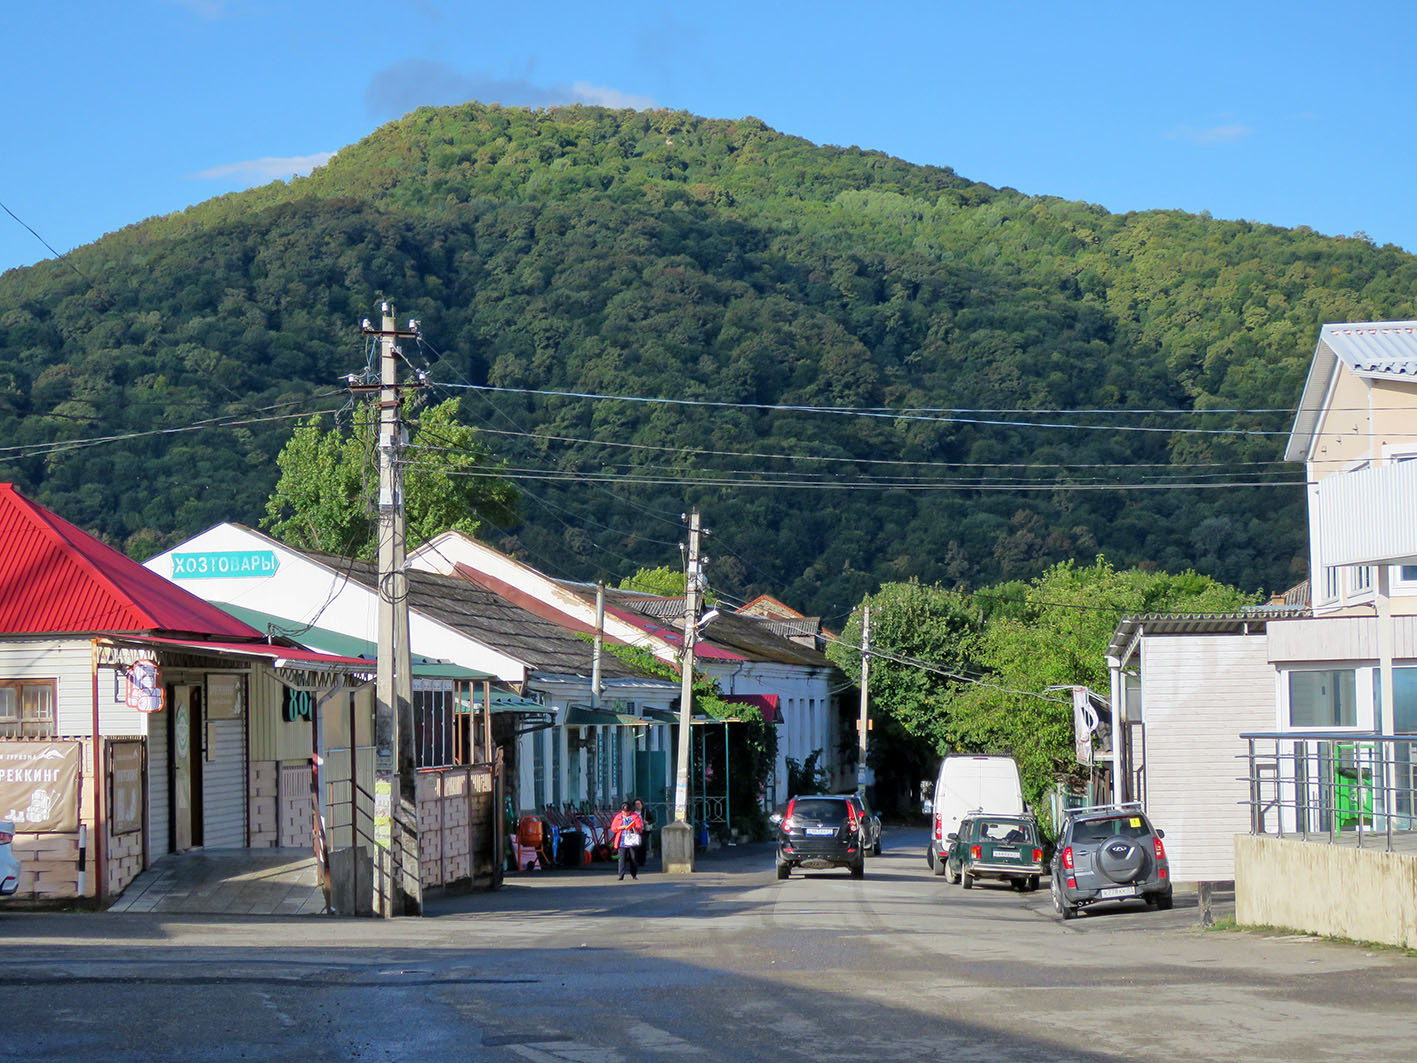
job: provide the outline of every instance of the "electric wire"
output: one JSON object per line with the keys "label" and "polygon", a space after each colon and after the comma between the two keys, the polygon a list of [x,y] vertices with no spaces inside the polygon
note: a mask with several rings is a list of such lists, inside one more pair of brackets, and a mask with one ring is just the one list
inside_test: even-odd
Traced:
{"label": "electric wire", "polygon": [[561,391],[545,389],[513,388],[490,385],[450,384],[444,382],[441,386],[473,390],[478,392],[534,395],[546,397],[722,409],[754,410],[762,412],[815,414],[935,423],[968,424],[999,427],[1061,429],[1091,431],[1151,433],[1170,435],[1183,434],[1226,436],[1289,436],[1290,430],[1277,430],[1172,426],[1110,425],[1038,421],[1015,421],[973,416],[916,413],[878,408],[836,407],[793,404],[740,403],[714,400],[619,395],[591,392]]}

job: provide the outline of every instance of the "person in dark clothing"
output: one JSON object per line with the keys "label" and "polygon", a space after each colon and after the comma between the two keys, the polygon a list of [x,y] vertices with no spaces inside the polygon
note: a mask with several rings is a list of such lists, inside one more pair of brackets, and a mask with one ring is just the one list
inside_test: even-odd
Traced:
{"label": "person in dark clothing", "polygon": [[642,798],[635,798],[633,802],[633,809],[641,818],[643,825],[642,840],[637,853],[637,859],[640,869],[645,866],[648,854],[649,833],[655,821],[653,812],[646,808],[645,803]]}
{"label": "person in dark clothing", "polygon": [[629,801],[624,801],[620,810],[612,820],[611,827],[614,846],[618,852],[618,877],[622,881],[628,869],[633,880],[638,878],[638,849],[643,838],[644,823],[641,817],[633,809]]}

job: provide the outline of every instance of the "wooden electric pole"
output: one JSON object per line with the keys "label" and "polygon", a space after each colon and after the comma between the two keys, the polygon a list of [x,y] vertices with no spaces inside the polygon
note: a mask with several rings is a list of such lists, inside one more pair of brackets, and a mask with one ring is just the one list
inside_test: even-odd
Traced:
{"label": "wooden electric pole", "polygon": [[858,727],[857,791],[864,795],[867,783],[867,760],[869,721],[868,712],[868,699],[870,648],[870,607],[867,603],[863,608],[859,722]]}
{"label": "wooden electric pole", "polygon": [[411,669],[405,550],[406,537],[402,453],[405,441],[401,407],[401,387],[422,385],[398,384],[399,339],[416,336],[416,329],[398,330],[390,303],[383,303],[380,329],[364,326],[365,333],[378,336],[380,347],[380,376],[378,388],[378,647],[375,728],[375,769],[376,911],[383,916],[422,914],[417,818]]}

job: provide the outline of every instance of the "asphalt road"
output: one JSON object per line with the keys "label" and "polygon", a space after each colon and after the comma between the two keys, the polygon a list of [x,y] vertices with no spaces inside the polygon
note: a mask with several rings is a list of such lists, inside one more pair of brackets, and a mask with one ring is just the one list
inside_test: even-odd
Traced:
{"label": "asphalt road", "polygon": [[520,876],[498,893],[433,899],[426,918],[393,921],[0,912],[0,1060],[469,1060],[598,1061],[674,1059],[1071,1060],[1411,1060],[1417,1040],[1417,961],[1406,954],[1289,935],[1199,930],[1193,899],[1166,913],[1135,906],[1093,911],[1065,924],[1053,916],[1046,891],[1028,895],[985,883],[968,892],[931,875],[923,860],[924,832],[891,834],[860,882],[837,870],[775,880],[770,847],[758,846],[709,854],[691,879],[648,873],[622,884],[605,868]]}

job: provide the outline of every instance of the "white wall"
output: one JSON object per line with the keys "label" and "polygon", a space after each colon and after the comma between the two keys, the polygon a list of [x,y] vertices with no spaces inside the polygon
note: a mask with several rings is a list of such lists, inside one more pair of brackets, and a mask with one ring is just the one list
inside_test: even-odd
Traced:
{"label": "white wall", "polygon": [[[338,571],[304,557],[264,535],[238,525],[224,523],[146,561],[146,567],[209,602],[224,602],[269,613],[375,643],[378,635],[378,598],[372,589],[343,577]],[[415,654],[446,660],[493,675],[502,680],[519,683],[527,677],[525,664],[414,610],[410,611],[410,640]],[[173,554],[202,552],[267,551],[275,552],[279,564],[272,575],[239,578],[225,577],[174,577]]]}
{"label": "white wall", "polygon": [[732,663],[707,659],[698,662],[700,669],[718,680],[720,691],[725,694],[776,694],[784,720],[777,730],[778,752],[775,788],[768,796],[770,807],[788,800],[786,761],[789,757],[800,762],[817,749],[823,750],[818,762],[835,776],[838,768],[837,743],[832,732],[830,677],[826,670],[781,664],[752,662]]}
{"label": "white wall", "polygon": [[1147,807],[1154,824],[1166,832],[1164,842],[1176,882],[1234,879],[1234,835],[1249,832],[1248,787],[1245,782],[1247,746],[1238,737],[1242,732],[1274,730],[1276,674],[1268,659],[1265,635],[1197,635],[1193,636],[1145,636],[1141,644],[1141,679],[1145,718]]}

